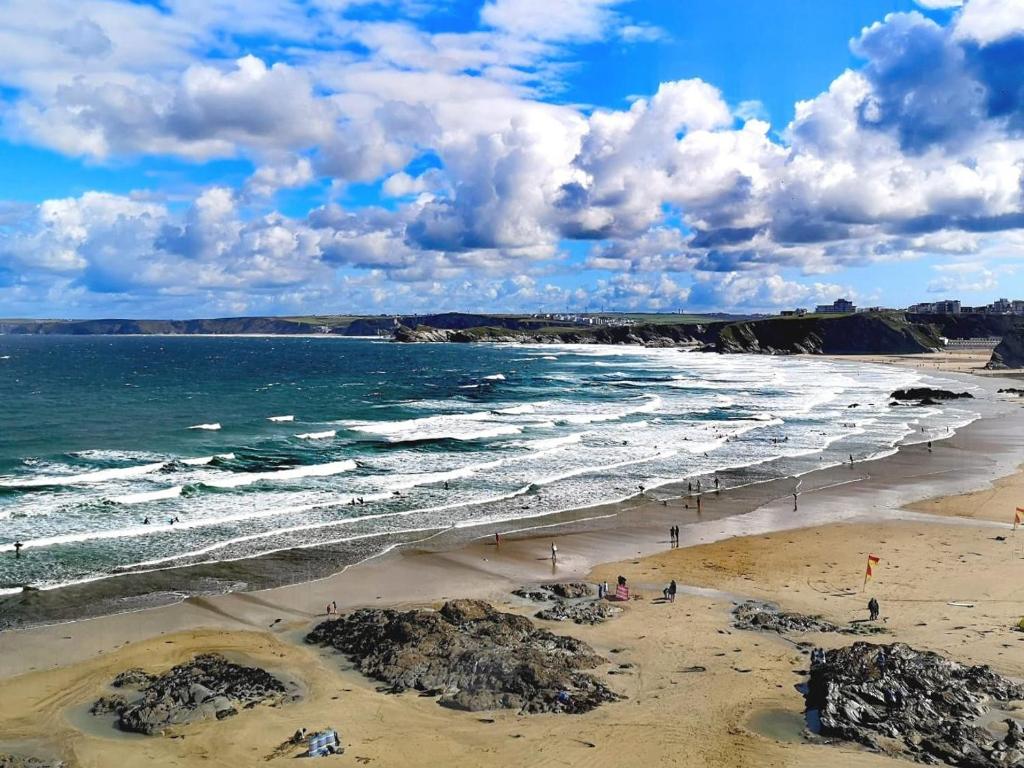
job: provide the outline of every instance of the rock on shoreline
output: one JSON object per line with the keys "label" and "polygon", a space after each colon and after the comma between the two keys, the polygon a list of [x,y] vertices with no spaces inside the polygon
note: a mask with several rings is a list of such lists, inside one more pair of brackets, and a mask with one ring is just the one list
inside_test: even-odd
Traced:
{"label": "rock on shoreline", "polygon": [[1024,686],[999,676],[987,666],[965,666],[931,652],[915,650],[904,644],[878,645],[862,642],[826,652],[823,662],[813,665],[806,694],[807,709],[818,711],[822,735],[838,737],[925,763],[945,762],[952,765],[976,768],[1006,768],[1024,765],[1024,732],[1019,721],[1008,719],[1008,733],[1002,738],[975,724],[979,718],[991,712],[994,703],[1005,704],[1024,699]]}
{"label": "rock on shoreline", "polygon": [[223,719],[237,714],[239,708],[250,708],[262,702],[278,703],[284,699],[287,686],[281,681],[263,669],[233,664],[217,653],[197,656],[190,662],[175,667],[159,675],[150,675],[140,670],[129,670],[117,676],[111,685],[124,690],[137,690],[141,695],[133,701],[119,694],[101,698],[92,705],[91,712],[96,715],[116,713],[118,727],[122,730],[150,735],[158,733],[171,726],[179,726],[205,719]]}
{"label": "rock on shoreline", "polygon": [[445,603],[439,611],[424,610],[362,609],[338,619],[322,622],[306,636],[307,642],[336,648],[353,660],[364,675],[388,684],[393,693],[410,689],[437,695],[441,705],[469,711],[512,709],[524,712],[555,712],[582,713],[620,697],[583,669],[592,669],[606,662],[584,642],[536,628],[528,618],[498,611],[484,601],[456,600]]}
{"label": "rock on shoreline", "polygon": [[733,608],[733,624],[737,629],[756,631],[772,631],[780,634],[810,632],[856,634],[877,634],[885,631],[882,627],[875,625],[858,624],[842,626],[834,624],[820,617],[782,611],[771,605],[755,601],[746,601]]}

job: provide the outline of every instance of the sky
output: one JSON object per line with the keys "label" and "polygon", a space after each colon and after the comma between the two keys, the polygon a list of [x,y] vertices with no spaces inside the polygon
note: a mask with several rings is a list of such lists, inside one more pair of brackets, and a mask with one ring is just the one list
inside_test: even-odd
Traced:
{"label": "sky", "polygon": [[763,312],[848,298],[863,306],[894,306],[955,296],[970,305],[1024,294],[1024,0],[282,0],[3,0],[0,4],[0,317],[203,317],[254,314],[615,311]]}

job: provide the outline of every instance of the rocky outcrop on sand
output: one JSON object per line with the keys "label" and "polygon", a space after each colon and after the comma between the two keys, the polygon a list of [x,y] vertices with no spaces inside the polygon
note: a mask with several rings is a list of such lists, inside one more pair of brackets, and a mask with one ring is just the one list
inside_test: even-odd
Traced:
{"label": "rocky outcrop on sand", "polygon": [[117,726],[122,730],[150,735],[159,733],[172,726],[179,726],[206,719],[223,719],[237,714],[240,708],[250,708],[263,702],[280,703],[286,699],[286,685],[263,669],[235,664],[217,654],[205,654],[196,657],[190,662],[174,667],[163,674],[152,676],[137,670],[131,670],[118,676],[113,683],[117,688],[137,690],[140,695],[132,701],[121,695],[103,697],[94,703],[91,710],[94,714],[117,713]]}
{"label": "rocky outcrop on sand", "polygon": [[948,390],[922,387],[897,390],[889,396],[893,400],[904,402],[911,401],[934,401],[932,402],[960,399],[972,399],[973,395],[968,392],[955,392]]}
{"label": "rocky outcrop on sand", "polygon": [[571,621],[577,624],[592,625],[605,622],[622,612],[622,609],[604,601],[594,600],[587,600],[579,602],[570,602],[559,600],[550,607],[540,610],[535,614],[536,618],[551,621]]}
{"label": "rocky outcrop on sand", "polygon": [[549,621],[571,621],[575,623],[591,625],[604,622],[620,613],[621,609],[609,603],[593,599],[594,589],[590,584],[582,582],[540,584],[535,587],[525,587],[513,590],[513,594],[536,602],[553,602],[554,604],[541,610],[535,614],[536,618]]}
{"label": "rocky outcrop on sand", "polygon": [[581,582],[571,582],[569,583],[557,583],[541,584],[535,587],[525,587],[514,590],[512,594],[537,602],[565,599],[576,599],[590,597],[594,594],[594,589],[590,584]]}
{"label": "rocky outcrop on sand", "polygon": [[904,644],[880,645],[858,642],[851,646],[825,652],[824,659],[812,665],[806,696],[807,709],[817,711],[823,736],[834,736],[925,763],[941,762],[974,768],[1006,768],[1024,765],[1024,732],[1019,721],[1008,718],[1004,735],[975,724],[986,715],[1002,719],[999,706],[1024,699],[1024,687],[998,675],[987,666],[965,666],[931,652],[918,651]]}
{"label": "rocky outcrop on sand", "polygon": [[33,757],[22,756],[11,754],[0,754],[0,768],[64,768],[65,763],[61,761],[44,760]]}
{"label": "rocky outcrop on sand", "polygon": [[333,647],[353,660],[363,674],[387,684],[389,692],[415,690],[439,696],[440,705],[471,711],[510,709],[528,713],[561,711],[580,714],[619,697],[591,675],[581,671],[597,667],[606,661],[581,641],[536,628],[528,618],[495,610],[490,604],[473,600],[456,600],[445,603],[439,611],[421,610],[363,609],[316,626],[305,638],[310,643]]}
{"label": "rocky outcrop on sand", "polygon": [[733,625],[739,629],[757,631],[773,631],[778,633],[801,632],[837,632],[841,630],[838,626],[819,617],[781,611],[769,605],[753,601],[747,601],[736,606],[733,611]]}
{"label": "rocky outcrop on sand", "polygon": [[820,617],[782,611],[771,605],[755,601],[746,601],[736,606],[733,611],[733,625],[739,629],[757,631],[772,631],[781,634],[811,632],[854,634],[875,634],[884,632],[883,628],[876,625],[865,624],[837,625]]}

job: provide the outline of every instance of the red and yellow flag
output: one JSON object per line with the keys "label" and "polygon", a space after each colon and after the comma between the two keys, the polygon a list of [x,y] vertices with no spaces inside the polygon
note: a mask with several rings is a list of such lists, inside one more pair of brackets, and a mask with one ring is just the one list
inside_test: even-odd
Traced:
{"label": "red and yellow flag", "polygon": [[1017,507],[1015,513],[1014,519],[1013,530],[1016,530],[1017,527],[1024,523],[1024,508],[1020,507]]}
{"label": "red and yellow flag", "polygon": [[880,558],[870,553],[867,558],[867,562],[864,581],[865,586],[868,579],[872,578],[874,574],[872,567],[880,562]]}

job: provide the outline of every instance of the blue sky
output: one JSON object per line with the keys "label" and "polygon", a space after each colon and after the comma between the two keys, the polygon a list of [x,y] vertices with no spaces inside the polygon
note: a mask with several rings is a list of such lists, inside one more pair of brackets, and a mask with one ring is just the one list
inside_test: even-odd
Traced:
{"label": "blue sky", "polygon": [[897,306],[953,294],[972,304],[1024,293],[1019,257],[1024,253],[1024,0],[895,0],[821,1],[505,0],[11,0],[0,7],[0,316],[185,317],[251,313],[390,312],[431,310],[542,311],[569,309],[766,311],[849,295],[861,304]]}

